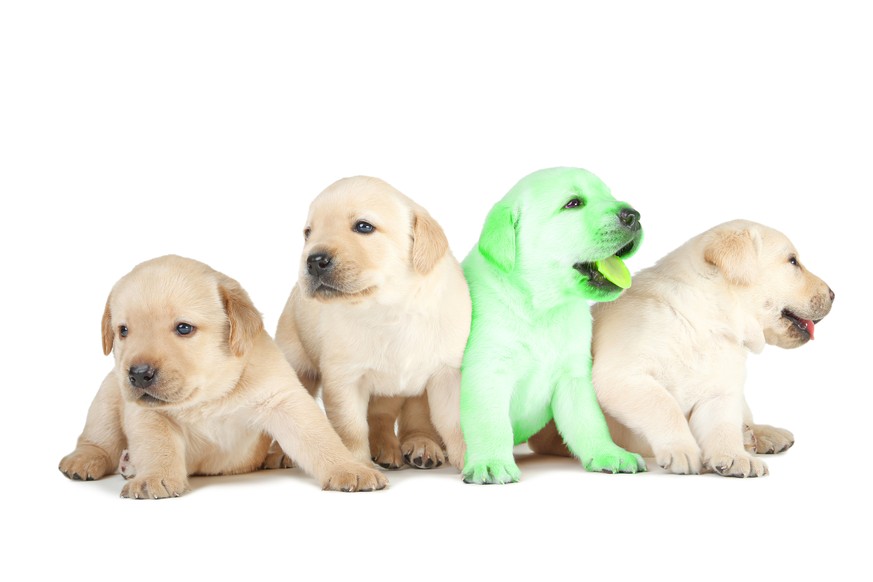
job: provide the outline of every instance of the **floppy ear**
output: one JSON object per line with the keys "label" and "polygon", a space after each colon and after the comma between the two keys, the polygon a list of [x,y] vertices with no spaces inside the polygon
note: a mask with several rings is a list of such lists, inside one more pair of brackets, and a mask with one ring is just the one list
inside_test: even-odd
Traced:
{"label": "floppy ear", "polygon": [[248,295],[238,282],[225,276],[219,284],[219,291],[229,322],[229,329],[228,340],[231,351],[237,357],[243,356],[252,346],[256,338],[264,328],[261,315],[254,306]]}
{"label": "floppy ear", "polygon": [[114,340],[114,330],[111,322],[110,299],[111,295],[107,299],[102,319],[102,344],[104,355],[109,355],[112,351]]}
{"label": "floppy ear", "polygon": [[416,208],[413,218],[413,231],[412,262],[416,271],[421,274],[426,274],[432,270],[440,259],[445,255],[449,248],[448,242],[444,232],[437,222],[422,208]]}
{"label": "floppy ear", "polygon": [[478,248],[481,254],[490,262],[505,272],[513,271],[516,254],[516,238],[515,221],[510,207],[502,203],[498,203],[492,208],[487,217],[479,239]]}
{"label": "floppy ear", "polygon": [[708,238],[704,251],[704,258],[706,262],[716,266],[729,281],[738,285],[749,285],[755,277],[761,243],[759,232],[746,228],[737,230],[726,228],[713,231]]}

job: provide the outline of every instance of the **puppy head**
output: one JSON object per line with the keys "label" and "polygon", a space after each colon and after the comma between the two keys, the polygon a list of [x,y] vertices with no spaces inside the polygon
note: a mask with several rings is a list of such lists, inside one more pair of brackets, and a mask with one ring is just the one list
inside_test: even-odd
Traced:
{"label": "puppy head", "polygon": [[599,270],[600,262],[614,256],[623,259],[633,256],[641,243],[643,235],[638,212],[625,203],[617,201],[603,182],[589,172],[575,168],[553,168],[536,172],[522,179],[488,214],[477,248],[489,262],[504,273],[515,273],[524,278],[545,281],[562,290],[582,293],[586,298],[598,301],[611,301],[623,290]]}
{"label": "puppy head", "polygon": [[447,238],[438,223],[421,207],[386,183],[376,178],[358,176],[337,181],[325,190],[312,202],[304,233],[305,243],[301,259],[299,284],[306,295],[322,301],[358,301],[382,292],[387,285],[401,285],[404,280],[416,279],[428,274],[449,252]]}
{"label": "puppy head", "polygon": [[220,397],[235,386],[242,372],[247,353],[263,328],[262,319],[246,293],[237,282],[199,262],[175,256],[165,256],[140,264],[115,284],[108,298],[102,321],[103,350],[107,355],[114,351],[116,372],[125,398],[142,406],[165,407],[188,405]]}
{"label": "puppy head", "polygon": [[831,310],[834,294],[826,283],[810,272],[800,261],[799,254],[789,239],[779,231],[750,221],[736,220],[715,227],[703,235],[703,257],[705,262],[742,295],[750,298],[767,343],[785,348],[795,348],[814,338],[814,326]]}

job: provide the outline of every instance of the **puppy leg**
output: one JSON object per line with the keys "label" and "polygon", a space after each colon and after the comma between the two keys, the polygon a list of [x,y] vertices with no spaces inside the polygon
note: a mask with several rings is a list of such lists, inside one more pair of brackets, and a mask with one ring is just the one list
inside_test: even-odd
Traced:
{"label": "puppy leg", "polygon": [[[275,438],[285,452],[289,452],[304,471],[317,479],[325,490],[351,491],[371,491],[385,488],[388,482],[382,473],[371,466],[369,455],[363,462],[351,454],[332,427],[316,403],[299,384],[293,372],[289,368],[287,381],[284,385],[274,386],[269,397],[263,399],[255,415],[255,422],[263,426],[264,430]],[[360,412],[366,416],[366,408]],[[366,435],[364,442],[366,454]]]}
{"label": "puppy leg", "polygon": [[[427,469],[439,467],[446,461],[440,437],[431,421],[430,409],[428,405],[427,396],[425,391],[420,395],[405,399],[400,417],[399,428],[399,437],[404,461],[411,466],[422,469]],[[457,417],[458,431],[460,422],[458,410]]]}
{"label": "puppy leg", "polygon": [[[460,370],[456,368],[444,367],[431,377],[426,386],[427,405],[430,411],[430,419],[440,438],[434,440],[437,445],[441,439],[446,448],[447,460],[460,471],[464,466],[466,451],[465,439],[461,424],[461,377]],[[509,458],[514,464],[510,444]],[[509,477],[513,474],[509,472],[500,477]],[[518,479],[518,471],[516,466],[515,478]],[[509,428],[510,438],[512,430],[510,424]],[[508,411],[508,399],[505,407]]]}
{"label": "puppy leg", "polygon": [[125,409],[124,422],[129,438],[129,454],[136,467],[136,474],[126,482],[121,492],[122,498],[153,499],[176,497],[188,491],[187,468],[185,458],[185,440],[175,424],[162,415],[151,410],[131,407]]}
{"label": "puppy leg", "polygon": [[[517,482],[521,475],[513,457],[514,433],[509,413],[512,393],[516,380],[507,373],[491,365],[489,360],[478,357],[475,368],[467,367],[461,378],[460,409],[460,422],[466,447],[462,475],[466,483],[485,484],[500,484]],[[445,404],[436,407],[437,391],[428,386],[428,395],[435,424],[440,428],[437,418],[438,410],[451,407]],[[450,462],[457,466],[459,459],[446,440]],[[465,357],[465,364],[469,356],[469,352]]]}
{"label": "puppy leg", "polygon": [[769,474],[766,464],[748,453],[744,447],[742,400],[727,391],[714,393],[715,395],[698,403],[689,420],[690,428],[700,444],[705,465],[713,471],[723,476],[742,477],[756,477]]}
{"label": "puppy leg", "polygon": [[744,401],[744,425],[748,426],[752,436],[752,447],[746,446],[747,450],[760,454],[770,454],[781,453],[793,446],[795,440],[793,434],[788,430],[768,425],[763,425],[755,424],[752,419],[752,414],[748,404]]}
{"label": "puppy leg", "polygon": [[330,378],[325,377],[323,381],[323,402],[327,417],[344,444],[356,459],[365,464],[371,463],[367,420],[369,393],[361,384],[361,380]]}
{"label": "puppy leg", "polygon": [[618,446],[612,441],[605,418],[598,403],[590,378],[581,377],[561,379],[556,386],[552,401],[552,410],[556,427],[563,437],[569,449],[582,463],[586,470],[613,473],[633,473],[646,470],[645,462],[641,456],[627,451]]}
{"label": "puppy leg", "polygon": [[122,452],[127,445],[121,422],[122,400],[115,375],[111,373],[106,376],[89,409],[84,429],[78,440],[76,449],[60,461],[59,470],[67,477],[74,480],[94,480],[115,472]]}
{"label": "puppy leg", "polygon": [[380,466],[386,469],[398,469],[404,465],[403,455],[398,437],[395,431],[397,420],[404,403],[404,397],[389,397],[371,396],[368,411],[369,438],[370,454],[373,461]]}
{"label": "puppy leg", "polygon": [[[598,399],[605,413],[609,415],[635,435],[641,435],[650,445],[657,464],[666,470],[676,474],[699,474],[702,468],[700,448],[677,401],[663,386],[650,376],[646,375],[623,376],[615,373],[602,372],[597,375],[595,383]],[[622,445],[631,446],[627,439],[615,441]]]}

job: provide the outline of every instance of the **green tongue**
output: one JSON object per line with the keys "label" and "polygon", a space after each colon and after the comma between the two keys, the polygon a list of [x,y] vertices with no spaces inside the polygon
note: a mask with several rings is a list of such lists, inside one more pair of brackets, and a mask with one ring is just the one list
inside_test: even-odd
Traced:
{"label": "green tongue", "polygon": [[628,289],[631,285],[631,274],[620,257],[614,255],[601,261],[595,261],[595,268],[608,280],[617,286],[623,289]]}

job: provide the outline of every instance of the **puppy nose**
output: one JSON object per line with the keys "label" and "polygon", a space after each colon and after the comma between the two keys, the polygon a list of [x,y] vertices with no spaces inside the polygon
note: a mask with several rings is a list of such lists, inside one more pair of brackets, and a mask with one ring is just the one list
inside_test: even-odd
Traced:
{"label": "puppy nose", "polygon": [[639,222],[640,218],[640,213],[629,207],[621,210],[618,217],[622,225],[633,231],[638,231],[641,227]]}
{"label": "puppy nose", "polygon": [[319,276],[321,275],[330,268],[332,259],[329,255],[322,253],[311,254],[307,259],[307,267],[308,273],[312,276]]}
{"label": "puppy nose", "polygon": [[157,374],[157,370],[147,364],[133,365],[129,369],[129,380],[132,386],[139,388],[146,388],[154,384]]}
{"label": "puppy nose", "polygon": [[833,290],[829,288],[829,296],[831,301],[833,301],[835,298],[835,294]]}

